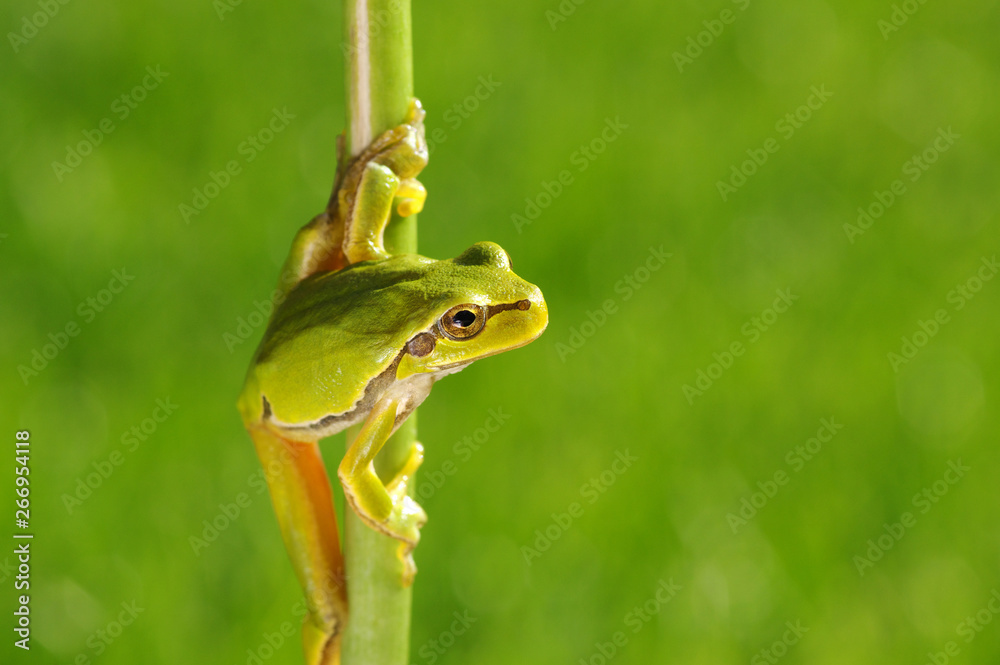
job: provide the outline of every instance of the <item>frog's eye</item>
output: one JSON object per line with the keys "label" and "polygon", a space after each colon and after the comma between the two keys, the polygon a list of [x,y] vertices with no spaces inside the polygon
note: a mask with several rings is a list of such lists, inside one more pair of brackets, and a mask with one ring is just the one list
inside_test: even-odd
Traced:
{"label": "frog's eye", "polygon": [[474,304],[462,304],[452,308],[439,319],[439,326],[442,332],[449,338],[455,340],[464,340],[473,337],[482,330],[486,320],[486,311],[484,307]]}

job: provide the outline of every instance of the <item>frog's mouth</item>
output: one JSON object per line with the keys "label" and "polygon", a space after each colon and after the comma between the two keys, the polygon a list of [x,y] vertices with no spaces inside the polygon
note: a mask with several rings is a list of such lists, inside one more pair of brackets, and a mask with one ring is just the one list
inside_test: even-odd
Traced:
{"label": "frog's mouth", "polygon": [[535,335],[516,344],[495,349],[470,359],[456,362],[439,365],[428,365],[428,369],[436,372],[449,372],[450,370],[459,371],[469,365],[473,362],[525,346],[535,340],[544,330],[544,328]]}
{"label": "frog's mouth", "polygon": [[429,368],[433,374],[441,376],[457,373],[464,369],[478,358],[466,361],[451,363],[445,365],[433,366],[429,366]]}
{"label": "frog's mouth", "polygon": [[427,368],[436,373],[442,372],[453,373],[459,371],[475,361],[496,355],[525,346],[537,339],[544,331],[547,326],[547,316],[541,326],[531,335],[522,339],[516,343],[495,348],[477,355],[471,358],[449,363],[434,365],[428,365]]}

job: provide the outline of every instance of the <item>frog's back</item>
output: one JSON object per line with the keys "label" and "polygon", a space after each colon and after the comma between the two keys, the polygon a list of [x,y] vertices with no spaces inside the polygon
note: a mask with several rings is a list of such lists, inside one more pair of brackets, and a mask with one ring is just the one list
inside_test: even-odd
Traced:
{"label": "frog's back", "polygon": [[412,335],[433,323],[432,307],[427,305],[437,297],[426,288],[425,277],[437,261],[414,255],[392,257],[382,261],[361,263],[338,271],[310,277],[297,286],[277,309],[265,332],[248,375],[243,400],[261,400],[260,410],[278,422],[298,426],[323,421],[342,424],[341,428],[323,428],[330,434],[363,418],[366,389],[377,390],[393,380],[392,371],[406,342]]}

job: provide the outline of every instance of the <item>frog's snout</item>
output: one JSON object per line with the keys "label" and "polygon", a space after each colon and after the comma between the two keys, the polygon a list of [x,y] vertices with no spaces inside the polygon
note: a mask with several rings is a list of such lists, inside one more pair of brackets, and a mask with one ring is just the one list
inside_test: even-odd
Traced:
{"label": "frog's snout", "polygon": [[535,286],[525,301],[521,301],[526,304],[520,306],[519,309],[523,308],[523,313],[525,318],[524,322],[531,339],[538,337],[545,329],[548,323],[548,307],[540,290]]}

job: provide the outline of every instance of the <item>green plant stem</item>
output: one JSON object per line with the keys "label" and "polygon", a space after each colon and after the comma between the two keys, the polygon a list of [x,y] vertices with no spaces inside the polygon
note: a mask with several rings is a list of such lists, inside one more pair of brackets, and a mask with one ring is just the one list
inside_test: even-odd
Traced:
{"label": "green plant stem", "polygon": [[[403,121],[413,94],[410,0],[345,0],[345,39],[348,124],[346,149],[352,157],[357,155],[378,135]],[[344,543],[350,616],[344,633],[341,665],[407,665],[409,661],[409,643],[412,589],[402,586],[402,565],[398,557],[398,541],[370,529],[349,508],[345,510]],[[390,480],[401,467],[416,436],[416,413],[413,413],[385,445],[375,462],[376,470],[384,482]],[[385,233],[385,246],[390,253],[416,253],[416,215],[401,220],[394,215]],[[359,426],[347,430],[348,446],[355,439]]]}

